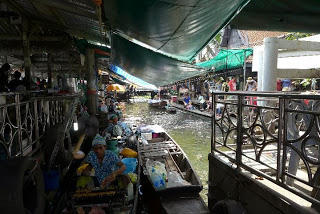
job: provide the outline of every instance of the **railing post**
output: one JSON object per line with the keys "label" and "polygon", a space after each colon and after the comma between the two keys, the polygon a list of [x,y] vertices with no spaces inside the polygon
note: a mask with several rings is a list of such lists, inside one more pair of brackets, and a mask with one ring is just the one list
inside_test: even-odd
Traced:
{"label": "railing post", "polygon": [[240,95],[238,95],[238,101],[237,112],[238,116],[237,133],[237,140],[236,155],[236,159],[237,169],[240,169],[240,165],[242,164],[242,154],[243,132],[242,134],[243,128],[243,117],[242,113],[244,101],[244,96]]}
{"label": "railing post", "polygon": [[289,104],[289,100],[286,98],[284,98],[283,113],[283,140],[281,141],[282,143],[283,149],[282,162],[281,177],[281,181],[284,185],[285,181],[285,170],[286,166],[287,152],[287,144],[286,146],[287,138],[287,111]]}
{"label": "railing post", "polygon": [[[20,155],[23,155],[22,140],[22,132],[21,121],[20,104],[20,94],[16,94],[15,96],[16,108],[16,124],[18,129],[17,133],[18,139],[18,143],[20,147]],[[11,155],[11,150],[9,155],[10,157]]]}
{"label": "railing post", "polygon": [[285,98],[284,97],[280,97],[279,100],[279,118],[278,129],[278,133],[277,152],[277,168],[276,181],[279,182],[282,177],[283,171],[282,172],[283,164],[283,160],[285,163],[285,160],[281,159],[281,149],[283,146],[283,131],[285,118],[284,115],[284,108],[285,103],[284,102]]}
{"label": "railing post", "polygon": [[[38,103],[37,99],[35,99],[33,104],[34,106],[34,110],[35,126],[35,133],[36,143],[36,147],[39,147],[40,146],[39,131],[39,122],[38,117],[39,119],[38,112]],[[32,139],[31,140],[32,142]]]}
{"label": "railing post", "polygon": [[215,125],[216,109],[216,95],[212,93],[212,105],[211,122],[211,153],[213,153],[215,149],[215,145],[216,133]]}

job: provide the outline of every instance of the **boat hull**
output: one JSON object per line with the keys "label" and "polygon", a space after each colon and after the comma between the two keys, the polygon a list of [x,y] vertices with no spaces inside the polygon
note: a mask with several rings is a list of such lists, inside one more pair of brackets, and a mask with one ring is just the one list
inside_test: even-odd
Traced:
{"label": "boat hull", "polygon": [[[153,188],[157,194],[164,195],[177,195],[193,193],[199,193],[203,188],[201,181],[199,177],[192,166],[187,156],[176,142],[165,132],[159,134],[159,137],[148,141],[148,146],[141,143],[139,145],[139,157],[142,168],[143,175],[146,175]],[[183,184],[176,186],[168,186],[169,182],[167,184],[166,188],[160,189],[155,188],[152,181],[147,168],[146,163],[148,159],[161,162],[161,163],[165,164],[166,170],[168,174],[175,171],[175,173],[179,174],[184,181]]]}
{"label": "boat hull", "polygon": [[166,106],[167,104],[167,102],[163,100],[162,101],[156,102],[150,102],[148,103],[150,107],[158,107],[162,108]]}

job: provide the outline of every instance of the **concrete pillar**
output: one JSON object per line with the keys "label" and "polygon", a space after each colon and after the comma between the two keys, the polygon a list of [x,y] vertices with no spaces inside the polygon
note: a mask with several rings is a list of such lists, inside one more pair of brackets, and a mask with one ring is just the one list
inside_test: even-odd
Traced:
{"label": "concrete pillar", "polygon": [[86,52],[86,60],[87,72],[87,76],[88,104],[88,113],[91,115],[95,115],[97,112],[98,103],[97,86],[97,78],[95,74],[95,56],[94,49],[87,49]]}
{"label": "concrete pillar", "polygon": [[263,64],[263,72],[261,81],[263,81],[262,86],[262,91],[276,91],[277,71],[278,51],[278,47],[279,39],[275,37],[264,38],[264,43]]}
{"label": "concrete pillar", "polygon": [[258,91],[262,91],[263,85],[263,51],[263,46],[258,46],[260,47],[254,47],[253,52],[253,58],[252,71],[256,71],[258,75]]}

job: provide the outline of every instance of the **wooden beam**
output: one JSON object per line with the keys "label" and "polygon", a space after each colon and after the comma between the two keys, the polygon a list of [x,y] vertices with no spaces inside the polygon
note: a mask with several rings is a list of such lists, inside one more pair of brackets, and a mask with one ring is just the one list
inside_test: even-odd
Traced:
{"label": "wooden beam", "polygon": [[51,9],[52,11],[62,24],[63,25],[66,27],[67,27],[66,23],[64,21],[58,13],[56,9],[53,8]]}
{"label": "wooden beam", "polygon": [[74,36],[81,37],[81,38],[85,38],[85,39],[97,42],[102,43],[104,44],[107,40],[107,38],[105,37],[102,38],[99,36],[92,34],[82,31],[74,30],[69,29],[69,30],[64,31]]}
{"label": "wooden beam", "polygon": [[26,13],[25,10],[24,10],[17,4],[15,0],[1,0],[2,2],[3,3],[10,7],[11,9],[24,19],[28,19],[28,21],[30,21],[28,17],[29,17],[29,14]]}
{"label": "wooden beam", "polygon": [[[61,41],[66,39],[62,37],[52,36],[39,36],[33,35],[28,39],[31,41]],[[22,37],[17,35],[7,34],[4,34],[0,35],[0,42],[1,40],[6,41],[12,41],[16,40],[18,41],[22,41]]]}

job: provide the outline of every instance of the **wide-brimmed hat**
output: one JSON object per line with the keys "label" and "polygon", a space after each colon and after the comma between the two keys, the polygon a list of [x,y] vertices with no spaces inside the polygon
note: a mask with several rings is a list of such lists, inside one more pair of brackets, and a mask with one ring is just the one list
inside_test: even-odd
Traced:
{"label": "wide-brimmed hat", "polygon": [[248,77],[247,82],[251,82],[254,81],[252,77]]}

